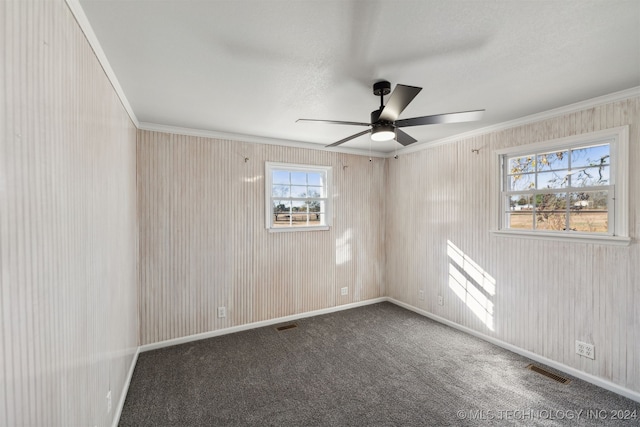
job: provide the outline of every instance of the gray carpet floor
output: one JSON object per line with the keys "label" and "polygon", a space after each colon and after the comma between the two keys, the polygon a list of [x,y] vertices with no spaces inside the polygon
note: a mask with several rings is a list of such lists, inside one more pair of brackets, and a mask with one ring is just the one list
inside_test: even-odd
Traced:
{"label": "gray carpet floor", "polygon": [[295,321],[298,327],[279,332],[271,326],[166,348],[140,354],[120,420],[120,426],[362,426],[557,425],[640,425],[640,404],[575,378],[565,385],[525,368],[531,360],[389,303],[382,303]]}

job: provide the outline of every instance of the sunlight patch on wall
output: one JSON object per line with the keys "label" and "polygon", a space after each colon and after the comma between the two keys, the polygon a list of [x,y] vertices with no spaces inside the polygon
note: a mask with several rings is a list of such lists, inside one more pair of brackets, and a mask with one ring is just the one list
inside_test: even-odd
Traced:
{"label": "sunlight patch on wall", "polygon": [[352,257],[351,243],[352,235],[352,230],[348,228],[342,235],[342,236],[336,239],[336,265],[341,265],[346,263],[350,261]]}
{"label": "sunlight patch on wall", "polygon": [[495,295],[496,287],[496,280],[450,241],[447,241],[447,253],[450,260],[449,267],[449,286],[459,299],[492,331],[494,330],[493,310],[494,306],[492,300]]}

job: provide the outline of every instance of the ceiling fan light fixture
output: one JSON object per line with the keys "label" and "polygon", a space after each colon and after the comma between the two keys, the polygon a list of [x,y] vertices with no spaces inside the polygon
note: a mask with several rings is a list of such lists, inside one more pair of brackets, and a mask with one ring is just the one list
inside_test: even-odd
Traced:
{"label": "ceiling fan light fixture", "polygon": [[[390,83],[386,81],[378,81],[373,86],[373,94],[380,97],[380,107],[376,110],[372,111],[370,123],[346,121],[307,119],[298,119],[297,121],[321,122],[334,124],[362,126],[371,128],[346,137],[325,147],[335,147],[369,133],[372,140],[377,142],[395,140],[405,147],[418,141],[400,129],[404,127],[464,122],[478,120],[482,117],[483,110],[468,111],[431,115],[398,120],[399,116],[423,88],[398,84],[394,90],[390,93]],[[391,93],[386,105],[384,103],[383,96]]]}
{"label": "ceiling fan light fixture", "polygon": [[393,125],[381,125],[375,127],[372,129],[371,138],[374,141],[386,141],[391,140],[395,138],[395,133]]}

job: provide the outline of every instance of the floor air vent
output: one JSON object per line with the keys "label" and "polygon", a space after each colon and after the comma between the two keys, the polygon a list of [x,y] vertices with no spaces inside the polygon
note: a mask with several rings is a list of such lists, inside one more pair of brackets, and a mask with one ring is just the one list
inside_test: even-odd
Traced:
{"label": "floor air vent", "polygon": [[570,379],[563,377],[548,371],[543,368],[540,367],[533,364],[529,364],[526,368],[545,376],[554,380],[560,383],[565,384],[569,383]]}
{"label": "floor air vent", "polygon": [[291,324],[282,326],[276,328],[277,331],[282,331],[294,328],[298,327],[297,326],[297,324]]}

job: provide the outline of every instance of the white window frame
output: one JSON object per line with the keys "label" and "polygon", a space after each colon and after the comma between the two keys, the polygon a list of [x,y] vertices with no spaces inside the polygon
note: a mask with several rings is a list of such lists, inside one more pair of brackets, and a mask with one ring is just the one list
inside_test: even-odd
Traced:
{"label": "white window frame", "polygon": [[[620,245],[628,245],[631,240],[628,233],[629,191],[628,185],[629,133],[628,125],[614,128],[536,143],[506,148],[493,151],[492,162],[492,234],[527,238],[572,241],[587,243],[598,243]],[[506,211],[504,194],[506,183],[504,176],[503,158],[525,155],[533,153],[566,149],[589,145],[596,145],[600,143],[610,143],[610,180],[609,193],[610,229],[608,233],[568,232],[563,231],[529,230],[510,229],[506,227]]]}
{"label": "white window frame", "polygon": [[[265,226],[269,232],[287,232],[310,231],[318,231],[329,230],[331,226],[332,216],[332,167],[328,166],[297,164],[276,162],[265,162]],[[320,198],[324,201],[325,210],[324,214],[325,224],[314,226],[276,227],[272,226],[274,217],[273,210],[273,201],[272,190],[273,184],[272,179],[274,170],[294,172],[319,172],[324,173],[326,177],[325,188],[325,197]],[[295,201],[295,198],[287,198]],[[281,199],[279,196],[274,199]]]}

